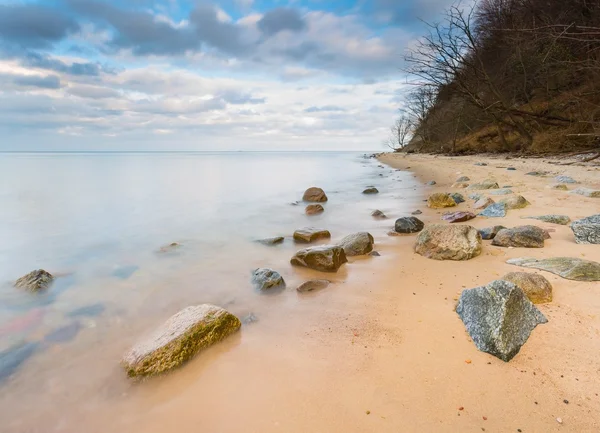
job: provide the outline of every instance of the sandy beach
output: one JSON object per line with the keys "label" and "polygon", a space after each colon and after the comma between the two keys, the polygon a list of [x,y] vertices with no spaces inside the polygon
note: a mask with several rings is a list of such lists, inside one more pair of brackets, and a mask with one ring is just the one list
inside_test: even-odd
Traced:
{"label": "sandy beach", "polygon": [[[380,209],[389,216],[373,234],[380,257],[355,257],[332,278],[335,283],[321,291],[285,297],[262,297],[260,302],[273,306],[255,323],[243,326],[241,332],[196,357],[191,363],[169,374],[138,384],[126,384],[112,354],[89,353],[90,363],[114,364],[105,387],[97,391],[108,403],[77,413],[70,412],[68,426],[61,428],[55,413],[36,414],[58,428],[52,431],[71,432],[76,424],[88,432],[122,431],[151,433],[204,431],[211,432],[483,432],[599,432],[600,426],[600,284],[565,280],[551,273],[538,271],[553,284],[554,301],[538,307],[549,320],[535,329],[519,354],[507,363],[476,349],[454,309],[461,290],[483,285],[511,271],[537,272],[506,264],[507,258],[568,256],[600,261],[599,246],[575,244],[570,227],[520,219],[523,215],[566,214],[573,220],[600,212],[600,200],[549,189],[554,177],[531,177],[524,173],[535,170],[569,175],[588,187],[600,187],[599,166],[559,166],[539,160],[387,154],[380,157],[384,177],[393,176],[395,168],[411,172],[422,185],[434,179],[436,186],[424,186],[420,197],[407,199],[398,194],[398,200],[410,200],[411,210],[421,209],[424,224],[439,222],[443,210],[428,209],[424,200],[432,192],[468,192],[450,187],[461,174],[475,181],[491,178],[529,199],[530,207],[509,211],[506,218],[489,219],[478,217],[466,223],[480,228],[501,223],[508,227],[530,223],[551,230],[551,237],[541,249],[495,247],[485,240],[481,256],[463,262],[431,260],[413,253],[416,235],[388,236],[396,218],[411,215],[387,206]],[[299,280],[324,276],[318,272],[296,268],[282,271],[296,274]],[[293,312],[280,307],[298,296]],[[471,210],[472,199],[451,210]],[[16,423],[9,431],[46,431],[20,428]],[[488,166],[475,166],[474,162],[486,162]]]}

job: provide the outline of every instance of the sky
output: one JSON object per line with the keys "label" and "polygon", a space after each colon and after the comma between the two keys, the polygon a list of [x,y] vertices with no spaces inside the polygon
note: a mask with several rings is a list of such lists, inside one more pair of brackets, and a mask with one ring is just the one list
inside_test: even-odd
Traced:
{"label": "sky", "polygon": [[227,0],[218,2],[187,0],[67,0],[26,1],[0,0],[0,151],[61,150],[361,150],[380,149],[400,106],[407,81],[402,70],[405,51],[425,31],[422,20],[435,21],[450,0]]}

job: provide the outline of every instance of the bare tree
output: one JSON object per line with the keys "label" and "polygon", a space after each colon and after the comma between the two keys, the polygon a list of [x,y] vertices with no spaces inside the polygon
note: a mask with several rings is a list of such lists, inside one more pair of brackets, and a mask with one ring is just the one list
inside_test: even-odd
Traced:
{"label": "bare tree", "polygon": [[386,142],[386,145],[396,152],[400,151],[402,149],[409,143],[413,133],[413,123],[410,118],[406,113],[402,113],[395,121],[390,130],[390,136]]}

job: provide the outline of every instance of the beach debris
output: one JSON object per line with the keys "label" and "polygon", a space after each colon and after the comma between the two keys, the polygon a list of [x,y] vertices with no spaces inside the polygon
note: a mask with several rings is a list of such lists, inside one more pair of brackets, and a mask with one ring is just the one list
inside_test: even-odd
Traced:
{"label": "beach debris", "polygon": [[395,223],[395,228],[394,228],[397,233],[416,233],[421,231],[424,227],[424,223],[416,217],[410,216],[412,217],[402,217],[397,219]]}
{"label": "beach debris", "polygon": [[510,272],[501,277],[501,280],[509,281],[521,289],[532,303],[537,304],[552,302],[552,285],[545,277],[539,274],[526,272]]}
{"label": "beach debris", "polygon": [[496,246],[507,247],[543,248],[547,233],[545,230],[536,226],[527,225],[503,229],[498,232],[492,241],[492,245]]}
{"label": "beach debris", "polygon": [[325,279],[315,279],[313,280],[305,281],[296,288],[297,291],[301,293],[309,292],[323,289],[327,287],[331,282]]}
{"label": "beach debris", "polygon": [[339,242],[339,246],[343,248],[346,256],[354,256],[363,255],[367,254],[373,250],[374,242],[374,238],[370,233],[366,232],[359,232],[357,233],[351,234],[345,237]]}
{"label": "beach debris", "polygon": [[277,272],[271,269],[267,268],[259,268],[257,269],[253,270],[251,280],[257,290],[264,291],[272,289],[281,289],[285,288],[285,282],[282,276]]}
{"label": "beach debris", "polygon": [[310,227],[305,227],[295,231],[293,235],[293,239],[297,242],[302,243],[310,243],[319,239],[326,239],[332,237],[329,231],[325,229]]}
{"label": "beach debris", "polygon": [[427,204],[429,208],[440,208],[453,207],[457,205],[454,199],[447,193],[434,193],[429,196],[427,200]]}
{"label": "beach debris", "polygon": [[580,281],[600,281],[600,263],[583,259],[566,257],[558,257],[543,259],[526,257],[520,258],[509,259],[506,263],[519,266],[547,271],[560,276],[566,279]]}
{"label": "beach debris", "polygon": [[497,225],[495,226],[483,228],[478,230],[483,240],[492,240],[500,230],[507,228],[501,225]]}
{"label": "beach debris", "polygon": [[442,220],[448,221],[449,223],[464,222],[472,219],[476,217],[476,215],[470,212],[460,211],[456,212],[452,212],[442,214]]}
{"label": "beach debris", "polygon": [[174,315],[147,337],[142,339],[125,354],[122,360],[122,364],[130,377],[147,376],[153,376],[173,369],[180,366],[202,350],[222,340],[239,329],[242,324],[238,318],[224,309],[210,304],[203,304],[185,308]]}
{"label": "beach debris", "polygon": [[549,223],[561,225],[567,225],[571,221],[569,217],[565,215],[551,214],[546,215],[521,217],[524,219],[534,219]]}
{"label": "beach debris", "polygon": [[489,218],[494,217],[502,217],[506,216],[506,207],[505,203],[499,202],[500,203],[495,203],[488,206],[481,212],[479,214],[480,216],[484,216]]}
{"label": "beach debris", "polygon": [[456,204],[459,204],[465,202],[464,196],[462,194],[455,192],[454,193],[450,193],[451,198],[455,201]]}
{"label": "beach debris", "polygon": [[16,372],[19,367],[32,356],[35,354],[39,347],[39,343],[35,342],[26,342],[22,341],[0,352],[0,383]]}
{"label": "beach debris", "polygon": [[264,245],[271,246],[279,244],[284,242],[284,237],[280,236],[276,236],[278,237],[274,237],[257,240],[257,242],[262,244]]}
{"label": "beach debris", "polygon": [[318,204],[310,204],[306,206],[305,210],[305,214],[308,215],[314,215],[322,213],[325,210],[322,205]]}
{"label": "beach debris", "polygon": [[342,265],[347,262],[346,254],[341,246],[337,245],[324,245],[320,246],[312,247],[300,250],[294,255],[290,261],[291,264],[297,266],[301,266],[320,271],[327,272],[337,272]]}
{"label": "beach debris", "polygon": [[565,184],[560,183],[558,184],[553,184],[549,186],[551,189],[560,190],[568,190],[568,186]]}
{"label": "beach debris", "polygon": [[410,213],[413,215],[418,215],[422,214],[422,211],[420,210],[416,210]]}
{"label": "beach debris", "polygon": [[432,180],[432,181],[427,182],[427,185],[431,186],[436,185],[436,181]]}
{"label": "beach debris", "polygon": [[500,200],[499,203],[504,203],[506,208],[507,209],[519,209],[524,208],[528,205],[530,205],[530,204],[524,197],[520,195],[516,195],[516,196],[511,197]]}
{"label": "beach debris", "polygon": [[468,187],[469,185],[469,183],[463,182],[457,182],[451,185],[452,188],[456,188],[463,189]]}
{"label": "beach debris", "polygon": [[476,209],[484,209],[491,205],[495,203],[494,200],[488,197],[482,197],[473,204],[473,208]]}
{"label": "beach debris", "polygon": [[569,176],[563,175],[559,175],[554,178],[557,183],[568,184],[574,184],[579,183],[571,177]]}
{"label": "beach debris", "polygon": [[54,280],[54,276],[48,272],[42,269],[31,271],[31,272],[21,277],[16,281],[14,285],[15,287],[25,289],[29,291],[35,292],[47,289],[51,285]]}
{"label": "beach debris", "polygon": [[495,190],[489,192],[489,194],[494,195],[506,195],[513,194],[513,192],[511,189],[507,188],[503,188]]}
{"label": "beach debris", "polygon": [[452,225],[432,224],[421,231],[417,237],[415,247],[415,252],[427,258],[438,260],[466,260],[471,259],[477,256],[481,253],[482,247],[481,237],[478,232],[474,227],[467,225]]}
{"label": "beach debris", "polygon": [[479,183],[472,184],[466,189],[473,190],[481,190],[494,189],[498,189],[499,187],[498,183],[495,181],[491,179],[487,179]]}
{"label": "beach debris", "polygon": [[510,361],[518,352],[536,326],[548,322],[545,317],[515,284],[504,280],[496,280],[484,286],[464,290],[461,294],[456,310],[474,343],[480,351],[488,353],[506,362]]}
{"label": "beach debris", "polygon": [[571,191],[572,194],[576,194],[592,198],[600,198],[600,190],[596,190],[588,188],[584,188],[582,187]]}
{"label": "beach debris", "polygon": [[377,209],[371,213],[371,216],[377,219],[387,219],[387,216],[381,210]]}
{"label": "beach debris", "polygon": [[588,217],[577,220],[571,223],[570,227],[574,234],[576,243],[581,244],[600,244],[600,214],[596,214]]}
{"label": "beach debris", "polygon": [[328,201],[328,198],[323,189],[316,187],[309,187],[305,192],[303,196],[303,201],[312,202],[324,202]]}
{"label": "beach debris", "polygon": [[364,189],[362,193],[365,194],[375,194],[379,193],[379,190],[377,188],[373,187],[366,187],[368,188]]}
{"label": "beach debris", "polygon": [[461,177],[457,178],[455,182],[458,183],[463,182],[467,182],[471,180],[468,176],[459,176]]}

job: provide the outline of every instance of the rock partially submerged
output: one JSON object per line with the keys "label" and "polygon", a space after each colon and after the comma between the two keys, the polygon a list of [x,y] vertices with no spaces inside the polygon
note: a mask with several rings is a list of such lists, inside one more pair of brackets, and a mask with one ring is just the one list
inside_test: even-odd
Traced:
{"label": "rock partially submerged", "polygon": [[600,281],[600,263],[577,258],[559,257],[544,259],[527,258],[518,258],[506,260],[508,264],[547,271],[560,276],[566,279],[580,281]]}
{"label": "rock partially submerged", "polygon": [[442,215],[442,219],[451,223],[464,222],[472,219],[476,217],[476,215],[470,212],[458,211],[460,212],[452,212],[446,213]]}
{"label": "rock partially submerged", "polygon": [[387,219],[387,216],[382,211],[377,209],[371,213],[371,216],[377,219]]}
{"label": "rock partially submerged", "polygon": [[369,187],[365,189],[364,189],[362,193],[365,194],[375,194],[379,193],[379,190],[377,188],[373,187]]}
{"label": "rock partially submerged", "polygon": [[506,227],[499,225],[498,225],[490,227],[484,228],[478,230],[483,240],[492,240],[500,230],[505,229]]}
{"label": "rock partially submerged", "polygon": [[284,237],[279,236],[277,237],[268,238],[257,240],[258,243],[269,246],[276,245],[284,242]]}
{"label": "rock partially submerged", "polygon": [[497,280],[483,286],[465,290],[461,294],[456,311],[463,322],[471,338],[479,350],[493,355],[506,362],[510,361],[520,350],[525,343],[536,326],[548,322],[545,317],[515,284],[502,280]]}
{"label": "rock partially submerged", "polygon": [[47,289],[51,285],[54,280],[54,276],[48,272],[42,269],[38,269],[31,272],[18,279],[15,283],[15,287],[28,290],[34,292]]}
{"label": "rock partially submerged", "polygon": [[181,365],[193,357],[202,350],[222,340],[240,328],[241,322],[237,317],[222,308],[208,304],[186,307],[170,318],[146,338],[137,343],[123,358],[122,363],[130,377],[153,376],[173,369]]}
{"label": "rock partially submerged", "polygon": [[466,189],[473,190],[481,190],[494,189],[498,189],[499,187],[498,183],[496,181],[489,179],[487,179],[479,183],[472,184]]}
{"label": "rock partially submerged", "polygon": [[456,202],[449,194],[445,193],[434,193],[429,196],[427,202],[428,207],[433,208],[441,208],[452,207],[456,206]]}
{"label": "rock partially submerged", "polygon": [[346,254],[341,246],[335,245],[324,245],[304,249],[297,252],[292,258],[290,262],[292,265],[305,267],[324,272],[337,272],[342,265],[347,262]]}
{"label": "rock partially submerged", "polygon": [[600,214],[596,214],[585,218],[574,221],[570,226],[574,234],[576,243],[581,244],[600,244]]}
{"label": "rock partially submerged", "polygon": [[522,217],[525,219],[534,219],[549,223],[561,225],[567,225],[571,221],[569,217],[565,215],[550,214],[548,215],[534,216]]}
{"label": "rock partially submerged", "polygon": [[281,289],[285,288],[285,282],[282,276],[277,272],[271,269],[267,268],[258,268],[253,271],[251,280],[256,289],[262,291],[266,291],[272,289]]}
{"label": "rock partially submerged", "polygon": [[310,243],[315,241],[319,239],[327,239],[331,237],[329,230],[311,227],[306,227],[297,230],[294,232],[293,237],[296,242],[303,243]]}
{"label": "rock partially submerged", "polygon": [[524,272],[511,272],[504,275],[501,279],[512,283],[521,289],[532,303],[537,304],[552,302],[552,285],[545,277],[539,274]]}
{"label": "rock partially submerged", "polygon": [[488,206],[483,211],[479,213],[480,216],[484,216],[489,218],[493,218],[502,217],[506,216],[506,205],[500,202],[499,203],[495,203]]}
{"label": "rock partially submerged", "polygon": [[524,208],[528,205],[530,205],[530,204],[523,196],[517,195],[498,201],[500,202],[498,203],[504,203],[507,210],[508,209],[519,209]]}
{"label": "rock partially submerged", "polygon": [[492,244],[495,246],[508,247],[543,248],[547,233],[546,231],[538,227],[530,225],[525,225],[512,228],[508,228],[500,230],[493,239]]}
{"label": "rock partially submerged", "polygon": [[581,187],[571,191],[572,194],[576,194],[592,198],[600,198],[600,190],[596,190],[588,188],[585,188]]}
{"label": "rock partially submerged", "polygon": [[178,251],[182,246],[179,242],[173,242],[169,244],[161,247],[160,246],[159,252],[162,253],[174,253]]}
{"label": "rock partially submerged", "polygon": [[305,210],[305,214],[308,215],[314,215],[322,213],[325,210],[322,205],[318,204],[311,204],[306,206]]}
{"label": "rock partially submerged", "polygon": [[395,223],[395,231],[398,233],[406,233],[404,234],[412,233],[416,233],[421,231],[424,227],[424,223],[416,217],[402,217],[397,219]]}
{"label": "rock partially submerged", "polygon": [[415,248],[415,252],[425,257],[437,260],[467,260],[478,256],[481,252],[482,246],[481,237],[475,228],[468,225],[449,225],[433,224],[421,231],[416,240]]}
{"label": "rock partially submerged", "polygon": [[354,256],[363,255],[367,254],[373,250],[374,242],[374,238],[370,233],[366,232],[358,232],[347,236],[342,239],[339,244],[344,250],[346,256]]}
{"label": "rock partially submerged", "polygon": [[309,202],[325,202],[329,199],[328,198],[323,190],[323,189],[316,187],[309,187],[305,192],[303,196],[303,200]]}
{"label": "rock partially submerged", "polygon": [[314,279],[316,280],[311,280],[304,282],[297,287],[296,290],[301,293],[311,292],[312,291],[321,290],[325,288],[330,284],[330,280],[320,279]]}

